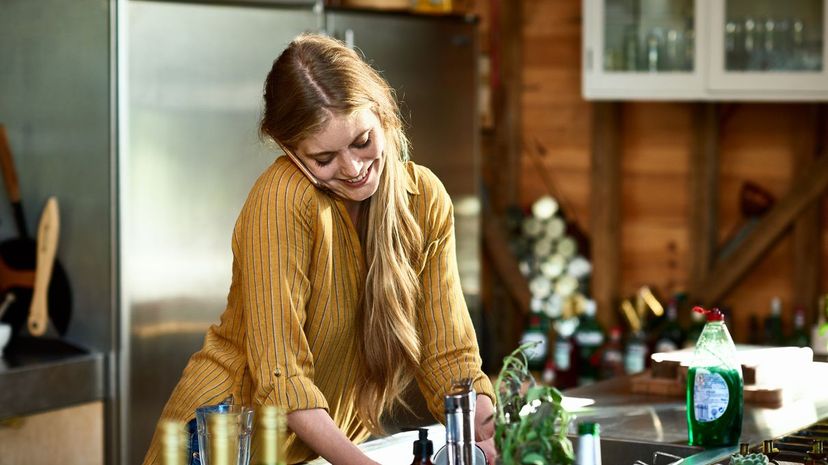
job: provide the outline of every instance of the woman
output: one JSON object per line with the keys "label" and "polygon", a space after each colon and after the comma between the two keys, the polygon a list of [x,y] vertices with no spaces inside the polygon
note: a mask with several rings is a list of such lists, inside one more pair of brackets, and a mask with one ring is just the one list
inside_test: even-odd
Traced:
{"label": "woman", "polygon": [[[482,371],[475,336],[459,284],[454,247],[452,206],[444,187],[429,170],[406,161],[408,145],[392,90],[377,73],[341,42],[319,35],[303,35],[293,41],[274,63],[265,83],[262,134],[274,140],[289,156],[279,158],[257,179],[239,216],[233,235],[233,278],[221,324],[210,327],[203,348],[192,356],[161,417],[190,421],[196,408],[227,400],[246,405],[276,404],[288,411],[288,463],[298,463],[320,455],[335,464],[374,464],[354,444],[381,432],[380,417],[397,399],[408,382],[415,379],[435,417],[443,419],[443,397],[454,381],[470,377],[477,392],[476,438],[490,460],[494,458],[492,414],[493,388]],[[158,444],[155,437],[144,463],[158,463]]]}

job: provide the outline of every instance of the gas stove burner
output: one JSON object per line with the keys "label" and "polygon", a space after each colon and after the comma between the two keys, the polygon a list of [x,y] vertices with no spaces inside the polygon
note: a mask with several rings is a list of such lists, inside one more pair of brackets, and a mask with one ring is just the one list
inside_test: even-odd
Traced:
{"label": "gas stove burner", "polygon": [[751,452],[761,452],[768,456],[771,462],[781,465],[792,464],[815,465],[828,465],[828,418],[806,428],[773,440],[765,440],[761,445],[757,445],[751,448]]}

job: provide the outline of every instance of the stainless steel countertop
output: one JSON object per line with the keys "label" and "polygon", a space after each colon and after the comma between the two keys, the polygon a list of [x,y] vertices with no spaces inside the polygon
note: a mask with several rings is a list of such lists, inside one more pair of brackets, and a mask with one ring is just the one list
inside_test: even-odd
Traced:
{"label": "stainless steel countertop", "polygon": [[0,364],[0,419],[26,415],[56,409],[87,402],[104,399],[104,355],[100,353],[93,353],[61,341],[46,339],[21,339],[12,346],[7,347]]}
{"label": "stainless steel countertop", "polygon": [[[631,393],[629,377],[623,377],[563,392],[568,397],[575,397],[580,404],[595,401],[590,405],[573,409],[578,421],[588,420],[600,423],[602,437],[679,444],[688,444],[685,400],[681,398]],[[814,362],[801,398],[777,408],[767,408],[745,404],[741,442],[757,444],[766,439],[773,439],[798,430],[828,416],[828,363]],[[739,449],[735,446],[730,448],[712,449],[682,462],[684,464],[710,463],[718,456],[728,456]]]}

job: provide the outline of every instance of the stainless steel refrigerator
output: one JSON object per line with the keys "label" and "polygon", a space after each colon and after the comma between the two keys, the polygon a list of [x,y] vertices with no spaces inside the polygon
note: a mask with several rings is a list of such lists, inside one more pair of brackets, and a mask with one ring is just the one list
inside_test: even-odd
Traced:
{"label": "stainless steel refrigerator", "polygon": [[273,61],[290,39],[302,32],[324,30],[354,42],[397,89],[410,122],[414,161],[431,167],[444,182],[456,202],[462,281],[468,298],[474,308],[479,287],[477,174],[476,51],[474,26],[461,18],[452,19],[333,11],[323,12],[311,2],[295,7],[283,2],[180,2],[132,0],[119,11],[118,209],[120,236],[118,242],[120,312],[118,394],[120,404],[116,452],[122,464],[140,464],[162,408],[190,355],[201,347],[205,331],[223,312],[231,275],[230,237],[236,216],[255,178],[278,154],[257,135],[263,81]]}

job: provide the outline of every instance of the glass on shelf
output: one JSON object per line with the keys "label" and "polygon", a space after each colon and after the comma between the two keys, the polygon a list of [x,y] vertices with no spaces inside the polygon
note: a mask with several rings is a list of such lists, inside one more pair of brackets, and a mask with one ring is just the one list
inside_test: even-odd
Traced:
{"label": "glass on shelf", "polygon": [[796,72],[821,71],[824,65],[822,61],[824,44],[823,35],[824,2],[820,0],[789,0],[783,3],[776,0],[727,0],[724,27],[725,67],[727,71],[750,71],[771,72],[775,71]]}
{"label": "glass on shelf", "polygon": [[614,72],[685,72],[693,70],[695,41],[694,26],[694,0],[672,0],[668,2],[653,0],[606,0],[604,20],[604,70]]}

